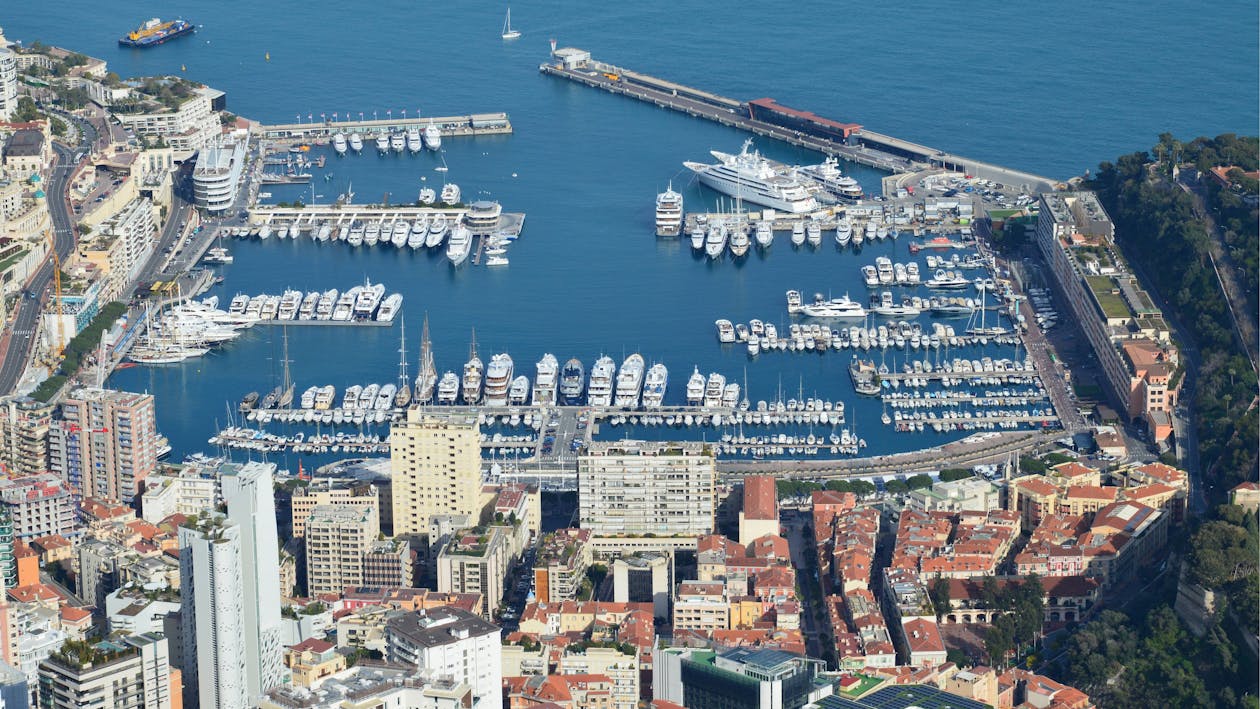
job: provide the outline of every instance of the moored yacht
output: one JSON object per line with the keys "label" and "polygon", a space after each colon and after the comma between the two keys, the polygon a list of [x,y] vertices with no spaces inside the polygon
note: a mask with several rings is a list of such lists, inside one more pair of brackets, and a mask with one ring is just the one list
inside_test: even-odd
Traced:
{"label": "moored yacht", "polygon": [[448,226],[446,220],[440,216],[435,216],[429,225],[425,240],[425,246],[428,248],[437,248],[445,241],[448,231]]}
{"label": "moored yacht", "polygon": [[492,356],[486,369],[485,378],[485,404],[491,406],[503,406],[507,404],[508,391],[513,375],[513,360],[507,353],[500,353]]}
{"label": "moored yacht", "polygon": [[417,153],[421,151],[423,146],[419,129],[413,126],[407,129],[405,136],[407,150],[412,153]]}
{"label": "moored yacht", "polygon": [[437,402],[440,404],[454,404],[458,397],[460,389],[460,384],[458,376],[453,371],[446,371],[437,384],[436,390]]}
{"label": "moored yacht", "polygon": [[389,149],[389,136],[384,132],[380,132],[375,139],[375,144],[377,151],[383,154],[388,153]]}
{"label": "moored yacht", "polygon": [[461,198],[461,191],[458,185],[454,183],[445,183],[441,189],[440,198],[443,204],[450,206],[458,204]]}
{"label": "moored yacht", "polygon": [[349,139],[349,148],[356,153],[362,152],[363,145],[362,138],[359,133],[355,132],[350,134]]}
{"label": "moored yacht", "polygon": [[696,366],[688,381],[686,388],[686,396],[688,404],[694,406],[700,405],[703,401],[705,392],[706,379]]}
{"label": "moored yacht", "polygon": [[668,382],[668,371],[664,364],[656,363],[647,371],[642,396],[644,408],[653,409],[661,408]]}
{"label": "moored yacht", "polygon": [[638,352],[627,357],[620,368],[616,380],[615,406],[633,409],[638,407],[642,388],[645,363],[643,358]]}
{"label": "moored yacht", "polygon": [[507,395],[508,403],[514,406],[527,404],[530,393],[530,382],[528,377],[524,375],[519,375],[512,380]]}
{"label": "moored yacht", "polygon": [[426,147],[430,150],[436,151],[440,149],[441,145],[441,131],[433,124],[431,123],[425,127],[423,134],[423,140]]}
{"label": "moored yacht", "polygon": [[533,391],[532,402],[535,406],[542,405],[555,405],[557,397],[557,387],[558,361],[552,353],[547,353],[536,363],[536,374]]}
{"label": "moored yacht", "polygon": [[476,351],[475,336],[470,347],[470,357],[464,366],[462,384],[462,396],[464,403],[472,405],[478,404],[481,400],[481,391],[483,376],[483,364]]}
{"label": "moored yacht", "polygon": [[684,166],[696,173],[703,184],[722,193],[753,203],[790,213],[806,213],[818,209],[818,203],[800,183],[791,177],[777,173],[757,151],[750,151],[752,143],[750,139],[744,143],[740,154],[733,155],[711,150],[711,155],[719,161],[715,164],[684,162]]}
{"label": "moored yacht", "polygon": [[446,254],[448,259],[453,266],[460,266],[467,260],[471,249],[472,234],[462,223],[456,223],[450,234]]}
{"label": "moored yacht", "polygon": [[348,146],[346,137],[344,133],[338,132],[333,136],[332,144],[334,151],[340,156],[345,154]]}
{"label": "moored yacht", "polygon": [[610,357],[601,356],[592,367],[588,389],[588,403],[593,406],[610,406],[612,402],[615,371],[615,363]]}
{"label": "moored yacht", "polygon": [[668,237],[677,236],[681,233],[683,218],[683,198],[681,194],[673,190],[671,182],[666,191],[657,195],[656,202],[656,236]]}
{"label": "moored yacht", "polygon": [[724,390],[726,386],[726,380],[723,374],[715,372],[709,374],[705,385],[703,399],[703,406],[708,407],[720,407],[722,404],[722,398]]}
{"label": "moored yacht", "polygon": [[406,146],[406,141],[404,133],[394,133],[389,136],[389,146],[393,151],[402,153]]}
{"label": "moored yacht", "polygon": [[566,405],[575,405],[579,403],[585,388],[585,371],[581,361],[576,358],[572,358],[566,362],[560,378],[560,400]]}

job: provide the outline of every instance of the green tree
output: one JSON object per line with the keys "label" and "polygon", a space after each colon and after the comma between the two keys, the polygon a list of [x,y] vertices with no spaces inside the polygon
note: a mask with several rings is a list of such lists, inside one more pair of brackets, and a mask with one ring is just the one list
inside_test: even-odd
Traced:
{"label": "green tree", "polygon": [[909,487],[906,482],[895,478],[885,482],[884,486],[887,493],[894,495],[904,495],[909,491]]}
{"label": "green tree", "polygon": [[973,477],[974,473],[970,469],[956,468],[949,468],[941,470],[938,477],[941,482],[950,482]]}
{"label": "green tree", "polygon": [[949,612],[951,608],[950,581],[938,574],[933,580],[929,589],[929,595],[936,615],[938,620]]}
{"label": "green tree", "polygon": [[924,474],[917,474],[907,478],[906,483],[908,489],[912,490],[928,488],[934,483],[930,475]]}

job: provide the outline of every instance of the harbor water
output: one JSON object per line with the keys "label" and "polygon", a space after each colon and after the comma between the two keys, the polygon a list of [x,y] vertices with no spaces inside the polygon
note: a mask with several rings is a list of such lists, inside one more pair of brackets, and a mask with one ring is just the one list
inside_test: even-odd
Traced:
{"label": "harbor water", "polygon": [[[715,211],[716,196],[691,183],[680,162],[707,159],[710,148],[734,153],[745,136],[737,131],[538,75],[551,37],[628,67],[738,98],[763,96],[960,154],[1063,179],[1152,142],[1164,130],[1179,136],[1254,131],[1257,88],[1255,7],[1238,23],[1239,7],[1182,2],[1021,6],[969,8],[964,18],[937,3],[861,7],[845,15],[833,3],[807,2],[768,22],[761,7],[652,2],[603,11],[575,2],[517,7],[512,19],[525,35],[512,43],[499,39],[502,7],[378,2],[369,9],[346,6],[123,2],[104,5],[70,0],[50,6],[15,5],[1,18],[7,37],[62,45],[103,58],[121,75],[176,73],[227,91],[229,110],[267,123],[351,115],[448,115],[505,110],[515,126],[515,135],[444,140],[445,174],[435,154],[377,156],[369,143],[362,156],[329,157],[310,186],[265,186],[275,201],[330,201],[352,185],[356,202],[412,203],[421,186],[457,182],[467,200],[486,197],[527,216],[522,237],[510,247],[510,267],[452,269],[439,254],[278,240],[227,242],[235,257],[214,293],[225,303],[233,294],[340,288],[367,278],[404,294],[408,358],[415,374],[421,316],[429,315],[438,370],[460,370],[474,327],[481,359],[506,350],[528,376],[544,351],[590,364],[602,353],[619,361],[635,351],[670,368],[670,403],[679,403],[693,365],[749,385],[751,401],[798,394],[846,401],[848,422],[868,441],[868,455],[936,445],[966,434],[898,433],[880,423],[881,403],[854,395],[846,372],[850,354],[764,354],[750,361],[742,345],[719,346],[712,323],[718,318],[788,323],[783,294],[787,289],[867,298],[858,268],[880,255],[907,262],[909,237],[839,253],[827,234],[820,250],[792,247],[783,233],[764,257],[754,250],[742,263],[694,257],[687,242],[653,237],[653,199],[672,179],[690,210]],[[110,385],[157,394],[160,426],[178,455],[200,450],[244,393],[273,387],[280,371],[281,332],[259,327],[217,352],[183,364],[120,370]],[[388,328],[291,328],[288,334],[292,376],[298,387],[396,381],[399,325]],[[152,50],[119,49],[116,36],[158,12],[193,20],[199,32]],[[817,162],[820,155],[760,140],[761,151],[783,162]],[[868,191],[878,190],[879,172],[846,166]],[[991,347],[950,356],[1014,357],[1013,347]],[[1152,55],[1149,46],[1172,26],[1179,37]],[[1208,44],[1236,48],[1228,53],[1202,53]],[[802,42],[802,19],[814,40]]]}

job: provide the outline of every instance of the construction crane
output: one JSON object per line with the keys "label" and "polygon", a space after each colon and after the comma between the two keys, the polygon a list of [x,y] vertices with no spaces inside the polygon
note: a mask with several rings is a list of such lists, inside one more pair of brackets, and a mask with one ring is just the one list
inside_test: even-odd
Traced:
{"label": "construction crane", "polygon": [[60,358],[63,354],[66,341],[63,314],[63,301],[61,279],[61,263],[56,250],[54,230],[49,229],[48,234],[50,251],[54,265],[53,293],[55,298],[56,328],[56,340],[53,344],[53,352],[56,357]]}

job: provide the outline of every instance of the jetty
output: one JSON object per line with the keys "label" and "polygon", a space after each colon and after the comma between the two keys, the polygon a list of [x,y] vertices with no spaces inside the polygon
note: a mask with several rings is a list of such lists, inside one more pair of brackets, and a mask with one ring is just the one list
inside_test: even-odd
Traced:
{"label": "jetty", "polygon": [[443,138],[510,134],[514,131],[507,113],[498,112],[456,116],[392,117],[361,120],[328,120],[324,118],[314,121],[279,124],[258,124],[253,127],[254,133],[265,140],[280,143],[326,142],[336,133],[359,133],[367,139],[381,133],[395,133],[404,132],[410,128],[424,128],[432,124],[440,129]]}
{"label": "jetty", "polygon": [[805,111],[783,106],[770,97],[745,101],[727,97],[594,59],[589,51],[576,48],[556,48],[553,43],[550,61],[539,65],[542,73],[642,101],[704,119],[897,174],[917,173],[935,168],[961,172],[1029,192],[1052,191],[1061,184],[1053,179],[968,158],[868,129],[857,123],[836,121]]}

